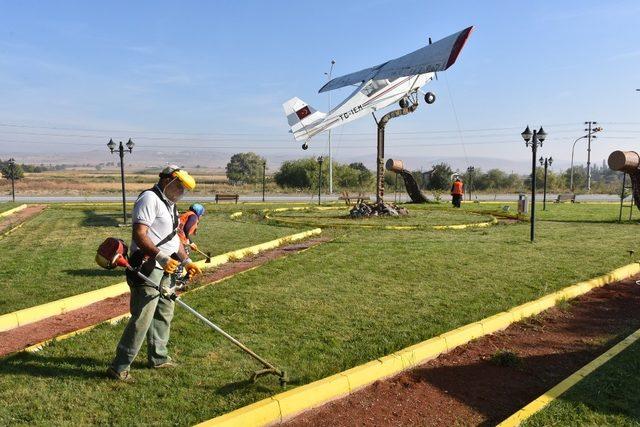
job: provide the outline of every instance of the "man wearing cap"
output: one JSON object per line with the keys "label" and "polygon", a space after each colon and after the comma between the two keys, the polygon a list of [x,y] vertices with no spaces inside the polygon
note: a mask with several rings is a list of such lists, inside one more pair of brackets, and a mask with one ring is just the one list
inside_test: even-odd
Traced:
{"label": "man wearing cap", "polygon": [[[158,183],[152,188],[141,193],[135,203],[132,215],[133,224],[130,263],[164,289],[175,287],[175,273],[181,263],[192,277],[201,273],[200,268],[188,258],[177,234],[178,224],[178,215],[176,204],[184,195],[185,190],[193,190],[196,184],[194,179],[184,170],[174,165],[170,165],[162,170]],[[167,347],[174,308],[174,302],[160,296],[159,291],[146,285],[133,274],[127,273],[127,281],[130,287],[130,305],[131,317],[117,346],[116,355],[107,371],[108,377],[127,382],[133,381],[129,371],[130,366],[140,350],[146,335],[148,364],[152,368],[166,368],[176,366],[168,354]]]}

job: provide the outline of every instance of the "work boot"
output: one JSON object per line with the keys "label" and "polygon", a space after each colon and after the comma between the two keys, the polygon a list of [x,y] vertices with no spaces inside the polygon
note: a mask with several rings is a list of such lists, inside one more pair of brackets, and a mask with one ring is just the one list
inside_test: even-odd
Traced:
{"label": "work boot", "polygon": [[120,372],[115,371],[112,367],[109,367],[106,372],[107,376],[113,379],[127,383],[134,383],[135,381],[128,370]]}

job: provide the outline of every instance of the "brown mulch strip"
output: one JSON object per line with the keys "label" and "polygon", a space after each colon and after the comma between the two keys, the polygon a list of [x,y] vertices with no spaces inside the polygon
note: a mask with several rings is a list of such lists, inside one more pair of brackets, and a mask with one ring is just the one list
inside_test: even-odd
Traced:
{"label": "brown mulch strip", "polygon": [[[5,355],[19,351],[31,345],[99,323],[129,312],[129,293],[110,298],[70,312],[0,333],[0,356]],[[263,265],[272,260],[280,258],[292,253],[301,251],[325,242],[330,239],[322,237],[317,237],[298,243],[284,246],[242,259],[241,261],[224,264],[217,268],[210,270],[204,270],[204,274],[190,283],[190,288],[195,288],[202,285],[223,279],[246,270]]]}
{"label": "brown mulch strip", "polygon": [[[379,381],[353,394],[302,414],[286,423],[291,426],[329,425],[334,426],[374,426],[422,425],[431,426],[472,425],[488,426],[497,424],[579,369],[635,330],[640,328],[640,287],[634,283],[640,276],[598,288],[572,301],[563,308],[554,307],[535,317],[513,325],[501,332],[481,338],[415,368],[388,379]],[[498,357],[499,351],[510,351]]]}
{"label": "brown mulch strip", "polygon": [[46,205],[28,205],[25,209],[9,215],[5,217],[0,218],[0,234],[6,232],[7,232],[21,223],[36,215],[45,209]]}

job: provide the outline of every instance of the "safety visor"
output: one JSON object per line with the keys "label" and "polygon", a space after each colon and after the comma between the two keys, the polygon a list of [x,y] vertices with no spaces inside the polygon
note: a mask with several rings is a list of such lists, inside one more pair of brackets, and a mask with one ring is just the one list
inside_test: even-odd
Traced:
{"label": "safety visor", "polygon": [[178,179],[186,190],[192,191],[196,186],[196,181],[187,171],[180,169],[174,171],[171,175]]}

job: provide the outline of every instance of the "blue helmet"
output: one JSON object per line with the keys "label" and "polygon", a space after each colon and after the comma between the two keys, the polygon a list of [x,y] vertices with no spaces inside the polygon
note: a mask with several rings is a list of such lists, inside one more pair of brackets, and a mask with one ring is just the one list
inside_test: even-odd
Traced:
{"label": "blue helmet", "polygon": [[195,203],[190,206],[189,210],[193,211],[198,217],[202,217],[204,215],[205,211],[205,210],[204,206],[198,203]]}

